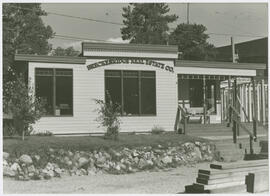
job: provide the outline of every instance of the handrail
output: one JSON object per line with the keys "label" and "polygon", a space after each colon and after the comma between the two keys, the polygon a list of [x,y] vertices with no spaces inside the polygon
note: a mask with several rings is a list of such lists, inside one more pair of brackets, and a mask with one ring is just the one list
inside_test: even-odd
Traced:
{"label": "handrail", "polygon": [[[182,108],[180,104],[179,106],[178,104],[176,117],[175,121],[174,130],[177,131],[178,131],[178,126],[181,122],[182,118],[184,120],[183,123],[183,133],[186,134],[186,128],[187,120],[188,116],[187,113],[184,108]],[[180,117],[181,115],[181,119]]]}
{"label": "handrail", "polygon": [[[256,136],[254,136],[254,134],[248,130],[248,129],[245,125],[241,123],[241,120],[239,120],[240,116],[235,107],[231,105],[227,106],[229,107],[229,112],[230,110],[229,114],[229,116],[230,114],[229,119],[232,119],[234,123],[233,126],[233,137],[234,143],[236,143],[237,137],[237,131],[239,131],[239,127],[241,127],[247,134],[248,132],[249,137],[250,147],[250,152],[252,155],[254,151],[253,150],[253,145],[252,140],[256,141]],[[233,114],[231,113],[234,112]],[[234,114],[236,115],[233,115]],[[239,126],[236,126],[237,125]]]}
{"label": "handrail", "polygon": [[244,107],[241,103],[241,101],[238,95],[237,97],[238,103],[239,103],[244,114],[246,120],[249,122],[249,119],[246,113],[246,111]]}

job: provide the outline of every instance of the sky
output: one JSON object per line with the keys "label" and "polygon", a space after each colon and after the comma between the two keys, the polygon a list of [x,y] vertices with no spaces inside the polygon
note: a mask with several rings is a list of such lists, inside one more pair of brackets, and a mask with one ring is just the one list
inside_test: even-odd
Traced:
{"label": "sky", "polygon": [[[73,18],[55,15],[51,13],[63,14],[117,23],[122,23],[123,19],[122,14],[122,8],[128,5],[124,3],[42,3],[42,8],[50,14],[42,18],[46,24],[51,26],[57,35],[61,35],[82,38],[81,40],[55,38],[49,41],[53,44],[53,48],[60,46],[65,48],[71,46],[80,51],[82,41],[88,39],[121,43],[126,43],[129,41],[122,41],[120,29],[123,26]],[[206,27],[210,37],[208,41],[217,47],[231,44],[230,43],[230,37],[233,36],[235,43],[262,38],[260,37],[268,35],[268,9],[266,3],[189,3],[189,22],[192,23],[202,24]],[[187,3],[168,3],[170,10],[169,14],[175,14],[179,17],[177,21],[169,25],[172,29],[178,24],[187,22]]]}

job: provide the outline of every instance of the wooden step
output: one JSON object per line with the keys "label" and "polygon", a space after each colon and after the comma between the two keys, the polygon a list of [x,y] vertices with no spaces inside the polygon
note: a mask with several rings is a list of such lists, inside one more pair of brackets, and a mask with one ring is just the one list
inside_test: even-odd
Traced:
{"label": "wooden step", "polygon": [[221,178],[225,178],[234,176],[238,176],[240,175],[244,176],[251,172],[258,171],[263,171],[268,170],[268,167],[264,167],[266,166],[262,167],[258,167],[251,169],[250,168],[247,170],[239,170],[239,168],[237,172],[237,170],[232,170],[228,172],[228,171],[221,173],[212,174],[208,175],[204,173],[200,173],[200,171],[199,169],[198,178],[200,178],[208,180],[212,180]]}
{"label": "wooden step", "polygon": [[222,178],[211,179],[207,180],[202,178],[197,178],[196,181],[198,183],[206,185],[218,184],[223,183],[231,182],[240,181],[244,181],[245,179],[245,175],[232,175],[234,176],[230,176]]}
{"label": "wooden step", "polygon": [[230,173],[245,172],[245,171],[248,172],[255,170],[265,169],[266,167],[268,170],[268,165],[264,165],[266,166],[253,167],[239,168],[230,169],[226,170],[210,169],[209,170],[205,169],[199,169],[199,172],[200,174],[211,175],[223,174]]}
{"label": "wooden step", "polygon": [[227,169],[242,168],[255,167],[264,166],[268,166],[268,160],[256,160],[254,161],[244,161],[240,163],[220,164],[210,164],[210,168],[215,169],[223,169],[221,170]]}
{"label": "wooden step", "polygon": [[241,193],[247,193],[247,191],[246,184],[244,184],[242,185],[233,186],[222,188],[214,189],[210,190],[206,190],[206,192],[214,194],[223,193],[230,193],[234,194]]}
{"label": "wooden step", "polygon": [[245,185],[245,179],[243,179],[241,180],[229,182],[226,182],[218,184],[213,184],[207,185],[199,183],[194,183],[194,185],[195,189],[202,190],[202,191],[207,190],[216,189],[228,187],[241,185]]}

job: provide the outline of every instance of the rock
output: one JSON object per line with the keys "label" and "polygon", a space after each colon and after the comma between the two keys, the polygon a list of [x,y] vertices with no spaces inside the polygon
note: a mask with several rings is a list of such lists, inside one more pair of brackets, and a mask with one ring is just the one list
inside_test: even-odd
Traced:
{"label": "rock", "polygon": [[146,167],[148,165],[147,161],[141,158],[140,160],[139,158],[138,168],[142,169]]}
{"label": "rock", "polygon": [[79,158],[78,162],[78,166],[79,168],[84,167],[88,164],[89,161],[87,161],[89,160],[84,157],[80,157],[82,158]]}
{"label": "rock", "polygon": [[73,152],[69,151],[67,153],[69,157],[72,157],[73,156]]}
{"label": "rock", "polygon": [[49,152],[52,153],[56,152],[55,151],[53,148],[49,148]]}
{"label": "rock", "polygon": [[135,157],[139,156],[139,155],[135,149],[132,153],[132,156]]}
{"label": "rock", "polygon": [[19,160],[22,164],[23,163],[27,165],[31,165],[33,163],[32,159],[29,155],[23,154],[24,155],[20,156]]}
{"label": "rock", "polygon": [[20,172],[22,170],[19,164],[15,162],[15,163],[12,164],[10,168],[12,171],[16,172]]}
{"label": "rock", "polygon": [[3,160],[7,160],[9,157],[10,156],[9,153],[5,152],[3,152]]}
{"label": "rock", "polygon": [[120,165],[118,163],[115,168],[116,170],[120,171],[121,169]]}
{"label": "rock", "polygon": [[40,160],[40,156],[39,155],[35,155],[34,157],[37,162]]}
{"label": "rock", "polygon": [[7,161],[5,160],[3,160],[3,166],[6,167],[4,166],[8,167],[9,166]]}
{"label": "rock", "polygon": [[88,172],[84,169],[83,168],[81,169],[80,170],[81,175],[87,175]]}
{"label": "rock", "polygon": [[202,155],[200,150],[199,147],[196,146],[194,149],[195,156],[200,160],[202,160]]}
{"label": "rock", "polygon": [[163,157],[161,161],[165,164],[172,163],[172,157],[170,156],[166,156],[164,157]]}
{"label": "rock", "polygon": [[151,160],[147,160],[147,162],[146,160],[147,164],[152,166],[153,165],[153,161]]}
{"label": "rock", "polygon": [[102,156],[100,157],[96,160],[96,165],[99,167],[103,167],[104,163],[105,165],[106,159],[106,158]]}
{"label": "rock", "polygon": [[45,168],[47,169],[45,170],[51,171],[49,170],[54,170],[54,167],[52,163],[48,162]]}
{"label": "rock", "polygon": [[9,169],[11,168],[6,166],[4,167],[3,168],[3,176],[14,177],[16,176],[16,174],[13,170]]}
{"label": "rock", "polygon": [[73,160],[77,160],[75,161],[79,160],[80,156],[81,157],[79,152],[77,152],[75,153],[73,158],[75,159]]}
{"label": "rock", "polygon": [[65,154],[65,150],[63,149],[61,149],[58,151],[60,155],[64,155]]}
{"label": "rock", "polygon": [[28,173],[34,173],[36,171],[34,165],[32,165],[27,168],[28,169]]}
{"label": "rock", "polygon": [[139,162],[139,158],[137,157],[136,157],[133,159],[135,163],[138,163]]}
{"label": "rock", "polygon": [[70,161],[68,161],[65,163],[69,166],[72,166],[73,162],[72,164],[72,161],[68,160]]}

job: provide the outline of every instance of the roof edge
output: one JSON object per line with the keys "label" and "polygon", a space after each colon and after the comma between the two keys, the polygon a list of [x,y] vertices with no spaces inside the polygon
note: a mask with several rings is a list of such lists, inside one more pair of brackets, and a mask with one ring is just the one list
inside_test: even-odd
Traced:
{"label": "roof edge", "polygon": [[211,61],[198,61],[180,60],[176,60],[175,63],[175,67],[193,67],[212,68],[218,68],[237,69],[247,69],[256,70],[260,69],[262,70],[267,68],[267,65],[262,63],[235,63],[229,62]]}
{"label": "roof edge", "polygon": [[38,62],[43,62],[60,63],[77,64],[85,64],[87,58],[85,57],[80,57],[62,56],[54,56],[42,55],[38,55],[20,54],[15,54],[15,58],[14,56],[15,61],[21,61]]}

